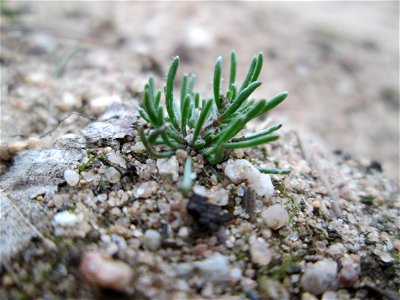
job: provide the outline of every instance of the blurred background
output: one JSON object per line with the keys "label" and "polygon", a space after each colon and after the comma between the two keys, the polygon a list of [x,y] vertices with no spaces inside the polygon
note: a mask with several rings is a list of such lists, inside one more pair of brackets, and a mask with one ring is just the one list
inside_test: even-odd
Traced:
{"label": "blurred background", "polygon": [[[173,56],[179,55],[181,59],[179,77],[185,72],[195,72],[198,78],[197,88],[205,95],[211,95],[211,81],[215,58],[220,54],[225,60],[224,70],[227,77],[230,50],[236,49],[239,64],[238,77],[243,77],[254,54],[262,50],[265,55],[265,63],[260,79],[264,82],[257,93],[258,97],[269,97],[283,90],[289,90],[289,98],[272,113],[271,117],[298,131],[300,135],[310,135],[337,153],[358,158],[369,164],[373,160],[376,168],[382,167],[391,178],[399,181],[399,2],[215,2],[77,2],[30,2],[1,0],[1,139],[22,139],[32,136],[39,136],[52,128],[72,111],[98,116],[113,101],[128,102],[139,95],[144,82],[150,74],[154,74],[160,87]],[[65,121],[64,130],[77,133],[88,120],[75,116]]]}

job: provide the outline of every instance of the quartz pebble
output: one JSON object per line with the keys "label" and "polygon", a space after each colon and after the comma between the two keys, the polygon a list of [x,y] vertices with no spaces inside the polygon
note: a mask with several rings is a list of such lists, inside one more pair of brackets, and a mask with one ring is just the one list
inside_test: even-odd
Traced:
{"label": "quartz pebble", "polygon": [[157,167],[160,175],[164,177],[170,177],[175,183],[178,179],[179,175],[179,164],[177,158],[173,156],[167,159],[158,159],[157,162]]}
{"label": "quartz pebble", "polygon": [[202,261],[198,261],[193,263],[193,267],[199,270],[202,277],[205,281],[216,283],[221,282],[225,282],[229,281],[230,277],[230,269],[229,265],[228,258],[218,253],[215,253],[206,259]]}
{"label": "quartz pebble", "polygon": [[225,189],[219,189],[215,190],[211,190],[208,194],[208,202],[219,206],[225,206],[228,204],[229,198],[229,192]]}
{"label": "quartz pebble", "polygon": [[145,247],[149,249],[154,251],[159,249],[161,245],[161,236],[159,232],[151,229],[148,229],[145,233],[143,237],[144,238],[143,242]]}
{"label": "quartz pebble", "polygon": [[79,175],[76,171],[72,170],[65,170],[64,173],[64,178],[69,186],[75,186],[79,183],[79,179],[80,179]]}
{"label": "quartz pebble", "polygon": [[276,204],[274,205],[269,207],[261,213],[261,216],[263,220],[267,227],[276,230],[282,227],[287,225],[289,221],[289,216],[285,208],[280,204]]}
{"label": "quartz pebble", "polygon": [[130,283],[133,277],[133,273],[129,265],[121,261],[112,259],[108,256],[104,254],[95,252],[86,252],[83,256],[81,261],[80,268],[81,271],[87,281],[95,285],[116,290],[122,292],[128,290],[131,285]]}
{"label": "quartz pebble", "polygon": [[253,189],[258,196],[270,198],[274,192],[274,188],[270,176],[262,173],[257,169],[248,161],[244,159],[240,159],[234,160],[230,159],[227,163],[225,170],[225,175],[233,182],[237,184],[246,181],[251,189]]}
{"label": "quartz pebble", "polygon": [[146,152],[146,148],[145,148],[143,143],[140,141],[136,143],[131,147],[131,151],[138,154]]}
{"label": "quartz pebble", "polygon": [[321,260],[308,267],[307,268],[302,276],[301,283],[304,289],[309,292],[315,295],[320,295],[329,290],[333,290],[337,288],[338,281],[337,276],[337,263],[331,260]]}
{"label": "quartz pebble", "polygon": [[254,263],[260,266],[266,266],[271,262],[272,258],[272,253],[271,251],[268,247],[268,245],[264,239],[260,238],[257,239],[250,243],[250,251],[253,264]]}
{"label": "quartz pebble", "polygon": [[60,212],[54,215],[53,220],[53,221],[55,225],[64,226],[73,226],[78,223],[81,219],[81,216],[71,213],[67,211],[62,211],[64,212]]}
{"label": "quartz pebble", "polygon": [[119,166],[125,169],[126,169],[126,161],[118,154],[114,152],[112,152],[107,154],[107,158],[110,162]]}
{"label": "quartz pebble", "polygon": [[121,178],[121,174],[113,167],[109,167],[111,168],[108,168],[105,174],[107,179],[110,183],[115,183],[119,182]]}

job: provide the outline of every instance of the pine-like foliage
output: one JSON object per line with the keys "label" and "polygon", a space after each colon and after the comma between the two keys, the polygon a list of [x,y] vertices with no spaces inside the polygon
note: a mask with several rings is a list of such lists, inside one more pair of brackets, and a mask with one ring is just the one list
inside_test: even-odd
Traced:
{"label": "pine-like foliage", "polygon": [[[143,143],[150,155],[156,158],[164,158],[174,155],[178,148],[193,150],[203,155],[211,165],[221,162],[232,149],[253,147],[262,144],[277,140],[279,136],[275,133],[282,125],[276,125],[261,131],[236,137],[249,121],[266,113],[281,103],[289,95],[286,91],[278,94],[268,100],[262,99],[257,101],[249,96],[262,84],[258,79],[263,65],[263,56],[261,52],[253,58],[246,76],[241,85],[236,82],[236,76],[237,60],[235,52],[231,52],[229,81],[228,90],[224,95],[221,90],[222,79],[221,74],[222,58],[218,57],[215,64],[213,80],[213,98],[203,98],[199,93],[194,91],[194,87],[196,78],[194,74],[190,75],[184,74],[181,84],[179,99],[174,98],[174,84],[179,62],[179,57],[174,58],[168,72],[166,83],[163,92],[155,88],[154,80],[151,76],[144,88],[144,105],[139,110],[141,117],[152,126],[146,133],[142,128],[137,128]],[[165,103],[165,111],[161,101],[162,95],[164,95]]]}

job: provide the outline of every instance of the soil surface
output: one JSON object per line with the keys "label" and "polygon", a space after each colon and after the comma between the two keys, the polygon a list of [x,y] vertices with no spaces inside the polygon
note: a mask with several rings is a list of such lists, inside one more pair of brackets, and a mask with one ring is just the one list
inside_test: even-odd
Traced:
{"label": "soil surface", "polygon": [[[1,75],[1,278],[0,299],[195,299],[398,299],[400,290],[399,173],[399,63],[399,2],[256,3],[153,3],[103,2],[39,3],[2,1],[0,66]],[[143,86],[149,75],[156,76],[156,86],[162,86],[171,58],[178,54],[182,60],[177,79],[185,72],[196,72],[198,90],[211,96],[212,71],[216,56],[221,55],[227,63],[231,49],[237,50],[239,66],[238,75],[242,79],[252,56],[261,50],[265,55],[265,67],[259,78],[264,82],[256,96],[269,97],[283,90],[289,90],[289,98],[265,119],[249,124],[248,130],[253,131],[278,121],[284,123],[280,141],[253,149],[232,152],[224,162],[212,167],[199,155],[181,149],[169,160],[152,159],[144,150],[134,125],[144,126],[136,108],[142,103]],[[237,182],[229,176],[229,165],[237,163],[292,169],[289,175],[271,175],[273,195],[258,195],[250,179]],[[194,187],[188,196],[178,190],[186,155],[193,156]],[[223,71],[227,74],[229,65],[225,63]]]}

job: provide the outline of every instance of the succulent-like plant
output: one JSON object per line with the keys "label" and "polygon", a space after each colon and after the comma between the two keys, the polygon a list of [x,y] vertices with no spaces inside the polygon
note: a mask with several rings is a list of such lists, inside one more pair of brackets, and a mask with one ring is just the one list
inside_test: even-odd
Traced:
{"label": "succulent-like plant", "polygon": [[281,123],[258,132],[236,137],[249,121],[266,113],[281,103],[289,95],[286,91],[278,94],[268,100],[264,99],[257,101],[249,96],[262,84],[258,80],[263,64],[263,53],[255,54],[243,83],[239,86],[236,80],[237,57],[232,51],[228,89],[224,95],[221,91],[221,74],[222,58],[218,57],[215,65],[213,81],[213,98],[202,98],[200,93],[194,91],[194,87],[196,78],[194,74],[190,75],[184,74],[181,85],[178,105],[174,97],[174,84],[179,62],[179,57],[174,58],[170,67],[164,89],[165,104],[167,115],[164,114],[164,110],[161,104],[162,90],[156,91],[154,80],[151,76],[144,88],[144,106],[138,110],[141,117],[150,124],[150,128],[146,134],[142,128],[137,128],[143,143],[149,154],[156,158],[163,158],[171,156],[180,148],[192,150],[203,155],[210,164],[216,164],[224,160],[232,149],[253,147],[262,144],[277,140],[279,136],[273,133],[282,127]]}

